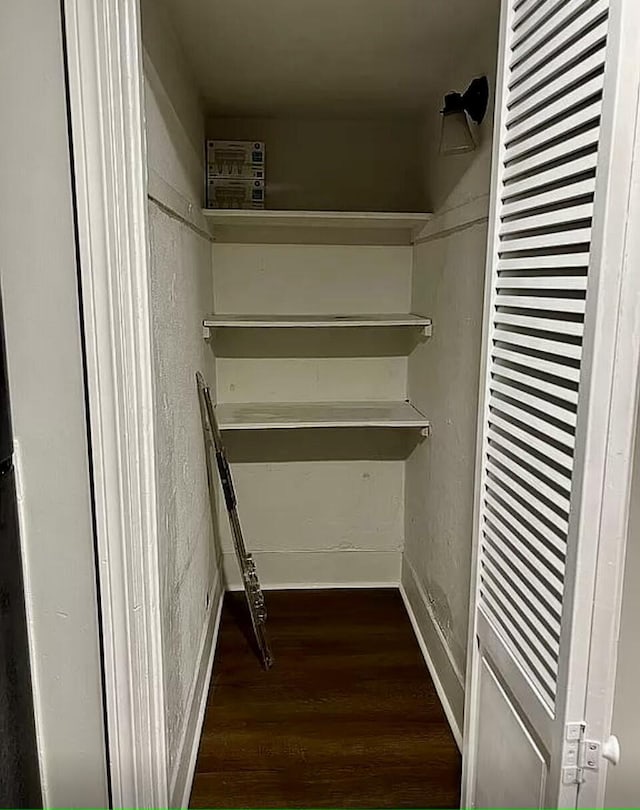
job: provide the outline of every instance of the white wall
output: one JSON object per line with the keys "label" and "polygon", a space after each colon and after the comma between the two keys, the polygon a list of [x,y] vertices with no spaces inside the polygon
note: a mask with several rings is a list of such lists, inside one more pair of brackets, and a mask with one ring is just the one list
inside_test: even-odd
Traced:
{"label": "white wall", "polygon": [[640,726],[640,702],[638,698],[638,684],[640,680],[640,634],[638,630],[638,620],[640,616],[640,589],[638,585],[640,578],[640,431],[637,427],[634,455],[634,471],[631,493],[631,509],[624,574],[622,612],[619,639],[612,732],[618,737],[621,747],[621,761],[616,767],[608,766],[605,800],[605,807],[637,807],[640,800],[640,739],[637,731]]}
{"label": "white wall", "polygon": [[[479,148],[466,155],[444,157],[438,154],[440,120],[437,111],[442,95],[430,105],[424,128],[426,195],[435,216],[414,247],[412,310],[433,318],[433,338],[410,355],[408,397],[431,419],[432,437],[413,452],[406,465],[406,539],[402,580],[424,636],[454,722],[461,730],[469,597],[475,445],[491,150],[492,109],[476,133]],[[497,50],[498,2],[493,16],[488,14],[458,71],[442,89],[442,94],[451,89],[464,90],[472,76],[487,74],[493,94]]]}
{"label": "white wall", "polygon": [[149,229],[151,264],[150,292],[152,305],[159,515],[159,550],[170,798],[171,806],[179,806],[188,796],[195,751],[199,742],[201,701],[206,693],[208,669],[211,663],[214,626],[222,593],[222,582],[218,572],[218,548],[211,517],[201,422],[195,375],[198,369],[214,384],[214,358],[202,337],[202,318],[212,310],[211,243],[201,220],[204,128],[195,86],[184,65],[183,56],[157,3],[147,0],[142,3],[143,40],[145,49],[145,92],[149,180]]}
{"label": "white wall", "polygon": [[[407,437],[383,431],[322,431],[282,432],[274,435],[228,436],[227,443],[237,488],[241,519],[265,586],[398,582],[404,535],[404,462]],[[359,329],[325,329],[252,330],[218,330],[214,333],[218,397],[221,402],[397,400],[406,399],[407,354],[417,338],[401,330]],[[409,312],[411,289],[411,247],[405,246],[319,244],[215,244],[214,249],[214,288],[216,313],[295,314]],[[221,520],[229,579],[234,586],[238,581],[225,519]]]}
{"label": "white wall", "polygon": [[210,118],[207,122],[208,138],[260,140],[266,143],[266,207],[273,209],[404,211],[421,210],[423,191],[420,148],[420,119],[395,116],[379,120],[307,120],[248,118]]}
{"label": "white wall", "polygon": [[415,248],[414,308],[433,318],[433,338],[417,349],[409,360],[409,390],[411,401],[431,419],[432,434],[428,441],[418,447],[407,461],[406,482],[406,539],[403,580],[413,602],[417,602],[425,624],[423,632],[430,638],[433,659],[439,661],[440,675],[460,726],[462,719],[470,569],[474,468],[486,227],[486,220],[442,236],[438,234]]}
{"label": "white wall", "polygon": [[[216,244],[214,248],[215,307],[218,313],[312,314],[333,313],[408,312],[411,292],[411,249],[407,246],[302,245],[268,245]],[[406,334],[387,330],[306,330],[281,331],[245,330],[231,334],[221,330],[216,336],[215,344],[219,400],[227,402],[276,401],[403,400],[406,395]]]}
{"label": "white wall", "polygon": [[[434,436],[414,450],[405,466],[403,454],[412,450],[401,437],[306,435],[233,437],[228,442],[248,542],[257,553],[261,577],[266,584],[314,584],[350,581],[397,581],[406,534],[405,586],[435,648],[457,721],[461,723],[471,541],[471,514],[482,297],[490,159],[491,115],[479,132],[480,146],[472,155],[442,158],[437,154],[442,96],[451,89],[463,91],[473,75],[489,74],[493,86],[499,3],[495,0],[464,43],[455,43],[465,54],[432,98],[424,98],[425,122],[409,118],[381,121],[208,118],[206,137],[260,139],[267,145],[268,208],[420,210],[428,203],[438,214],[415,249],[357,244],[269,244],[254,236],[232,244],[230,233],[212,250],[215,312],[240,313],[415,311],[434,317],[435,339],[413,348],[412,357],[394,336],[388,347],[372,336],[369,345],[355,336],[266,335],[254,332],[214,337],[218,401],[297,400],[410,397],[433,418]],[[182,212],[197,185],[197,171],[177,177],[172,157],[153,163],[181,194]],[[158,102],[167,142],[198,144],[198,136],[181,136]],[[229,578],[236,576],[225,519],[221,520]],[[379,554],[390,555],[382,577]]]}
{"label": "white wall", "polygon": [[105,807],[108,803],[94,555],[83,373],[61,32],[59,0],[9,0],[3,3],[0,30],[0,107],[3,112],[0,134],[0,261],[14,433],[20,449],[22,536],[25,561],[27,600],[33,656],[32,671],[45,806],[58,807]]}

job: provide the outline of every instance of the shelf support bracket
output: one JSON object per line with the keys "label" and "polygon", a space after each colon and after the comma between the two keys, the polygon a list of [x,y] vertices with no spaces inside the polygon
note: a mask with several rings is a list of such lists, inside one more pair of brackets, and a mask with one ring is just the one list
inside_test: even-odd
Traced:
{"label": "shelf support bracket", "polygon": [[423,330],[423,335],[428,338],[432,337],[433,331],[433,327],[431,323],[427,324],[429,325],[424,326]]}
{"label": "shelf support bracket", "polygon": [[212,328],[203,324],[202,331],[203,340],[208,341],[211,339],[212,335]]}
{"label": "shelf support bracket", "polygon": [[422,439],[430,438],[432,434],[432,429],[430,425],[420,429],[420,435]]}

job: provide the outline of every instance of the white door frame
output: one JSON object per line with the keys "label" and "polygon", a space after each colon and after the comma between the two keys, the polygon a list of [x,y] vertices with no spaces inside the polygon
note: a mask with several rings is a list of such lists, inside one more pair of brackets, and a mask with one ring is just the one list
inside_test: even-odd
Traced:
{"label": "white door frame", "polygon": [[[138,0],[64,0],[73,150],[87,366],[97,536],[111,786],[114,807],[167,807],[168,797],[157,533],[156,470],[146,208],[147,186]],[[607,466],[599,528],[598,571],[611,571],[599,597],[606,605],[594,618],[593,632],[611,638],[611,628],[618,625],[620,583],[616,573],[624,550],[635,399],[628,396],[631,379],[636,380],[640,325],[636,296],[624,292],[638,277],[630,269],[640,263],[640,239],[630,229],[619,252],[620,295],[632,311],[623,313],[615,339],[610,339],[605,365],[613,359],[607,439]],[[627,140],[626,156],[616,149],[611,158],[627,164],[627,176],[620,166],[618,194],[627,194],[635,211],[640,207],[640,173],[637,140],[635,158]],[[634,76],[637,40],[623,27],[621,58]],[[600,660],[606,667],[607,698],[611,704],[616,661],[612,650]],[[612,10],[638,16],[638,0],[612,0]],[[617,120],[617,127],[633,131],[637,120],[627,104]],[[589,791],[591,805],[602,798],[604,778],[599,778]],[[630,77],[618,90],[629,102],[638,89]],[[591,720],[605,734],[610,717]],[[471,666],[466,688],[473,693],[474,677]],[[467,780],[473,770],[473,761],[464,763]],[[471,718],[466,718],[466,739]]]}
{"label": "white door frame", "polygon": [[[637,45],[640,34],[640,3],[636,0],[610,0],[608,59],[596,198],[606,209],[594,224],[591,264],[595,277],[586,313],[593,325],[583,351],[592,358],[590,374],[581,385],[599,394],[590,398],[589,429],[577,446],[583,503],[578,531],[583,540],[576,564],[589,571],[594,581],[593,593],[567,594],[566,599],[576,600],[569,661],[565,652],[563,665],[584,668],[584,700],[567,708],[569,715],[586,723],[588,738],[603,741],[616,730],[611,728],[626,538],[628,527],[638,393],[640,346],[640,226],[631,227],[640,221],[640,67]],[[478,669],[474,647],[476,634],[477,572],[481,469],[486,402],[479,401],[473,553],[466,688],[462,806],[472,806],[476,764],[475,745]],[[606,762],[601,760],[599,770],[585,770],[585,780],[577,794],[577,807],[597,807],[603,805],[606,780]],[[492,199],[488,255],[490,263],[495,236],[495,203]],[[492,172],[498,171],[500,156],[497,136],[500,114],[497,110]],[[491,303],[491,268],[488,264],[484,330]],[[482,381],[487,374],[486,333],[483,338]],[[504,40],[507,0],[503,0],[501,36]],[[503,89],[498,88],[497,104],[501,103]],[[606,315],[617,310],[615,323]]]}
{"label": "white door frame", "polygon": [[[593,608],[591,627],[586,635],[588,661],[584,718],[590,739],[604,741],[616,731],[612,726],[626,547],[630,516],[640,374],[640,63],[637,53],[640,36],[640,4],[635,0],[611,0],[610,37],[615,35],[612,71],[615,78],[605,85],[605,103],[613,113],[601,144],[599,161],[606,162],[607,182],[602,182],[595,190],[606,202],[606,216],[600,220],[600,229],[594,232],[594,260],[600,268],[598,298],[600,304],[589,350],[595,357],[590,385],[595,389],[608,387],[608,411],[594,414],[598,430],[586,453],[594,454],[601,475],[593,476],[581,527],[594,542],[595,589],[592,596]],[[608,765],[604,760],[599,771],[585,771],[585,780],[578,793],[578,807],[603,807]],[[606,298],[617,303],[618,323],[607,322],[601,313],[608,308]]]}
{"label": "white door frame", "polygon": [[71,126],[87,372],[104,660],[105,696],[112,796],[114,807],[167,807],[168,797],[157,532],[156,471],[150,305],[148,288],[147,189],[139,0],[64,0]]}

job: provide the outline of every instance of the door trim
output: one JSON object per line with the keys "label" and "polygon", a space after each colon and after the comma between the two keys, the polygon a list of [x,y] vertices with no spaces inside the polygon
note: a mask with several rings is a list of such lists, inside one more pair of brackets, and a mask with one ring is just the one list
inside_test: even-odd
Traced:
{"label": "door trim", "polygon": [[478,617],[476,607],[478,602],[479,580],[477,573],[480,537],[480,514],[484,482],[482,460],[486,450],[484,425],[486,420],[488,407],[485,383],[489,359],[488,338],[494,294],[493,275],[493,257],[497,251],[498,239],[496,190],[501,184],[504,148],[501,142],[502,112],[506,92],[505,75],[506,44],[510,21],[510,0],[501,0],[493,123],[491,169],[482,328],[478,407],[477,412],[472,547],[471,552],[469,615],[464,698],[463,752],[461,786],[461,808],[472,806],[476,772],[477,700],[479,689],[479,673],[478,658],[476,654]]}
{"label": "door trim", "polygon": [[[562,639],[561,667],[580,667],[583,688],[576,690],[570,706],[562,698],[557,705],[557,715],[587,723],[587,737],[603,741],[609,736],[612,714],[625,547],[629,515],[640,351],[640,241],[637,230],[629,226],[640,209],[640,67],[637,60],[637,43],[640,32],[640,6],[636,0],[610,0],[607,62],[601,132],[590,272],[594,279],[585,316],[593,322],[584,347],[589,373],[581,383],[590,409],[588,431],[582,431],[575,451],[582,458],[576,478],[586,508],[581,510],[579,531],[583,541],[577,551],[575,565],[588,573],[593,588],[565,595],[567,606],[576,601],[572,626]],[[481,391],[476,468],[472,576],[467,666],[462,794],[462,807],[473,806],[476,760],[478,668],[476,651],[479,520],[484,446],[482,432],[487,406]],[[599,770],[585,770],[585,780],[577,791],[574,786],[558,788],[562,806],[597,807],[603,803],[607,764],[601,761]],[[497,89],[492,176],[492,189],[496,188],[501,159],[498,131],[504,89]],[[550,776],[558,784],[560,780],[561,751],[552,752]],[[492,197],[488,249],[490,257],[496,234],[495,201]],[[492,307],[490,269],[488,265],[484,330]],[[505,36],[511,2],[502,0],[501,39]],[[481,380],[487,375],[487,332],[483,336]],[[504,45],[500,46],[499,78],[503,76]]]}
{"label": "door trim", "polygon": [[[640,213],[640,65],[637,48],[640,31],[640,4],[635,0],[611,0],[609,46],[611,50],[611,75],[605,86],[603,120],[607,122],[600,150],[600,159],[605,167],[597,193],[606,201],[606,210],[594,233],[594,260],[600,269],[598,299],[600,309],[613,309],[612,300],[617,308],[617,321],[595,315],[596,324],[588,350],[594,358],[590,386],[608,391],[607,410],[592,416],[598,426],[595,439],[585,450],[588,470],[595,459],[600,471],[597,477],[591,474],[591,491],[585,493],[590,510],[584,517],[584,533],[593,538],[595,576],[591,625],[580,648],[588,659],[583,715],[589,738],[604,741],[613,732],[612,724],[626,546],[630,515],[640,360],[640,238],[636,224]],[[603,760],[598,771],[585,770],[585,780],[578,792],[578,807],[603,807],[607,769]],[[589,606],[585,604],[578,608],[584,612]],[[598,509],[592,508],[597,495]]]}
{"label": "door trim", "polygon": [[168,797],[158,550],[151,321],[148,283],[147,188],[139,9],[137,0],[64,0],[71,134],[74,167],[86,357],[104,658],[105,693],[112,799],[115,807],[167,807]]}

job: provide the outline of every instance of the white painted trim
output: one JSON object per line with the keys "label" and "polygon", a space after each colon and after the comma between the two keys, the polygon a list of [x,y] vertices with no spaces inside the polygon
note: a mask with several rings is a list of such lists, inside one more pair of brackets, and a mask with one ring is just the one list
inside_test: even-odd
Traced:
{"label": "white painted trim", "polygon": [[194,205],[152,168],[149,168],[148,177],[148,199],[159,207],[168,215],[180,221],[193,230],[199,236],[209,242],[214,241],[206,229],[206,224],[200,213],[200,209]]}
{"label": "white painted trim", "polygon": [[213,229],[217,226],[250,227],[258,226],[281,227],[292,227],[398,229],[411,234],[428,222],[432,215],[426,212],[389,212],[274,210],[254,210],[210,209],[206,208],[201,211]]}
{"label": "white painted trim", "polygon": [[194,677],[189,693],[174,771],[170,780],[170,807],[188,808],[195,771],[202,730],[206,709],[220,625],[224,596],[222,577],[219,571],[213,587],[211,601],[202,634]]}
{"label": "white painted trim", "polygon": [[85,339],[104,655],[105,692],[112,797],[114,807],[167,807],[168,798],[163,669],[157,539],[157,516],[151,328],[148,282],[147,198],[139,8],[137,0],[65,0],[65,25]]}
{"label": "white painted trim", "polygon": [[[452,732],[459,749],[462,751],[463,739],[462,730],[464,698],[464,679],[436,620],[428,600],[412,566],[406,558],[403,562],[402,579],[399,589],[421,650]],[[435,656],[439,659],[440,666],[436,665]]]}
{"label": "white painted trim", "polygon": [[403,565],[401,582],[404,586],[406,578],[404,571],[414,584],[417,594],[427,613],[430,621],[438,638],[438,642],[442,647],[446,655],[453,674],[461,689],[464,689],[465,676],[454,658],[446,638],[439,624],[436,619],[431,603],[414,567],[408,558],[404,554],[403,559]]}
{"label": "white painted trim", "polygon": [[355,427],[420,429],[427,430],[430,425],[428,418],[408,401],[371,401],[361,402],[272,402],[262,403],[224,402],[216,404],[216,413],[221,431],[240,430],[269,430],[349,428]]}
{"label": "white painted trim", "polygon": [[476,224],[486,223],[489,215],[489,193],[480,195],[457,206],[439,211],[426,225],[415,240],[413,244],[419,244],[448,236],[456,232]]}
{"label": "white painted trim", "polygon": [[[252,553],[263,590],[287,589],[362,588],[399,587],[402,556],[402,551],[344,551],[272,552],[257,551]],[[226,550],[223,555],[223,568],[228,590],[238,590],[242,587],[235,554]]]}
{"label": "white painted trim", "polygon": [[461,728],[443,685],[431,656],[419,623],[403,584],[401,582],[399,590],[419,646],[447,720],[458,749],[462,752],[462,745],[463,741]]}
{"label": "white painted trim", "polygon": [[[640,36],[640,4],[635,0],[611,0],[602,130],[593,231],[592,261],[597,269],[598,293],[587,304],[586,318],[595,321],[590,340],[583,349],[593,357],[589,382],[593,402],[589,416],[590,427],[583,451],[585,466],[581,535],[588,552],[577,553],[579,566],[593,565],[595,586],[577,596],[574,616],[578,617],[571,644],[575,645],[573,668],[585,672],[581,709],[589,737],[603,741],[611,734],[625,557],[633,473],[640,358],[640,239],[638,228],[640,209],[640,63],[638,59],[638,40]],[[607,767],[585,772],[585,781],[578,793],[578,807],[601,807],[604,803]],[[593,606],[593,612],[588,629],[578,620]],[[588,667],[579,659],[588,657]]]}
{"label": "white painted trim", "polygon": [[402,314],[365,314],[283,315],[234,314],[213,314],[203,319],[203,327],[216,328],[327,328],[337,329],[370,327],[375,328],[402,327],[417,328],[426,331],[431,327],[431,320],[427,317],[410,313]]}
{"label": "white painted trim", "polygon": [[[363,581],[353,581],[349,582],[342,582],[292,583],[275,583],[264,585],[260,584],[263,592],[285,590],[355,590],[392,589],[400,589],[400,583],[395,581],[367,582]],[[243,586],[237,582],[227,587],[228,592],[240,592],[244,590]]]}
{"label": "white painted trim", "polygon": [[35,727],[41,788],[43,807],[50,807],[49,789],[45,764],[45,745],[44,722],[42,714],[42,701],[41,686],[38,678],[37,655],[34,633],[35,620],[34,615],[34,604],[31,573],[25,540],[28,535],[28,520],[25,506],[24,483],[21,449],[19,440],[14,438],[13,442],[14,460],[14,477],[24,585],[24,596],[27,625]]}
{"label": "white painted trim", "polygon": [[479,662],[477,635],[477,610],[479,586],[478,564],[480,539],[482,494],[485,486],[483,463],[486,451],[486,439],[485,426],[488,413],[488,398],[489,334],[491,326],[491,313],[494,305],[493,258],[497,252],[499,236],[498,207],[498,192],[502,179],[504,148],[502,130],[504,125],[507,63],[507,49],[511,22],[512,0],[501,0],[498,52],[494,98],[494,115],[488,225],[485,270],[485,278],[481,351],[474,474],[474,495],[468,632],[467,644],[464,720],[463,733],[463,762],[461,786],[461,807],[473,807],[475,803],[474,787],[476,779],[479,684]]}

